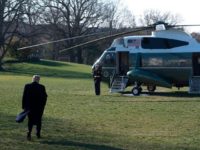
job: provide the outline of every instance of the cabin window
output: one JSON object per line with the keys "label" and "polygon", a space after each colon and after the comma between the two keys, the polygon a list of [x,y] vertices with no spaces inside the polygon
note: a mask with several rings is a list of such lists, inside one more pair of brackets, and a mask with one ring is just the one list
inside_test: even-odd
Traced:
{"label": "cabin window", "polygon": [[127,43],[128,47],[132,47],[139,48],[141,44],[141,40],[139,39],[128,39]]}
{"label": "cabin window", "polygon": [[142,48],[147,49],[169,49],[182,46],[188,45],[189,43],[184,41],[171,39],[163,38],[157,38],[147,37],[142,39],[142,45],[141,43]]}
{"label": "cabin window", "polygon": [[158,53],[156,54],[144,54],[142,57],[142,66],[145,67],[190,67],[191,65],[191,56],[187,54],[181,54],[175,55],[171,53],[167,53],[167,54],[165,53],[161,54],[163,53]]}

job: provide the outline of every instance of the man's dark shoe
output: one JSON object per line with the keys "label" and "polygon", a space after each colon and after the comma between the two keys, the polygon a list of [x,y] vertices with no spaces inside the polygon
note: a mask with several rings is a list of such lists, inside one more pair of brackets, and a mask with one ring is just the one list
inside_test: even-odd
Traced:
{"label": "man's dark shoe", "polygon": [[27,140],[30,141],[31,141],[31,133],[28,132],[27,135]]}

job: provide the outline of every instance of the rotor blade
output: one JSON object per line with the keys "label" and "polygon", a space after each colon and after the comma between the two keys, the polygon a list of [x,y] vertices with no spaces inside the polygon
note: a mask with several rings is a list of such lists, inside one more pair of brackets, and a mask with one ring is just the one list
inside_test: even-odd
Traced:
{"label": "rotor blade", "polygon": [[69,40],[81,38],[86,37],[97,35],[107,33],[109,32],[102,32],[100,33],[96,33],[85,35],[72,37],[70,38],[66,38],[58,40],[48,42],[37,44],[24,47],[19,48],[16,50],[24,50],[25,49],[37,47],[45,45],[54,43],[61,42]]}
{"label": "rotor blade", "polygon": [[191,26],[192,27],[196,26],[200,26],[200,24],[186,24],[188,25],[184,24],[182,25],[167,25],[167,27],[190,27]]}
{"label": "rotor blade", "polygon": [[167,28],[171,28],[180,27],[198,27],[199,26],[200,28],[200,24],[181,24],[179,25],[166,25]]}
{"label": "rotor blade", "polygon": [[182,27],[187,26],[185,27],[190,26],[200,26],[200,24],[169,24],[165,22],[161,21],[157,21],[159,22],[156,22],[153,24],[149,26],[155,26],[156,27],[158,25],[162,25],[162,24],[166,26],[164,27]]}
{"label": "rotor blade", "polygon": [[148,27],[140,27],[136,29],[138,30],[134,30],[120,33],[104,37],[100,38],[94,40],[79,44],[75,46],[70,47],[65,49],[60,50],[59,52],[61,53],[72,49],[87,45],[93,43],[106,39],[115,37],[128,34],[141,31],[147,30],[153,28],[152,26]]}

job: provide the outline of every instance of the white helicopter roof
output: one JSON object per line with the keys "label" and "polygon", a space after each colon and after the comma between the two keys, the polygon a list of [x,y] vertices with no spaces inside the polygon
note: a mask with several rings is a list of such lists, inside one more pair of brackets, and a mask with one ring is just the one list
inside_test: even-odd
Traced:
{"label": "white helicopter roof", "polygon": [[186,41],[190,43],[197,44],[198,44],[199,47],[199,45],[197,41],[190,35],[183,31],[182,31],[175,29],[169,29],[167,30],[161,30],[153,31],[151,35],[143,35],[131,36],[127,36],[123,38],[126,42],[127,41],[130,39],[141,39],[146,37],[150,37],[154,38],[155,37],[162,38],[173,39],[182,41]]}
{"label": "white helicopter roof", "polygon": [[144,52],[165,52],[167,51],[165,51],[158,49],[157,48],[152,51],[152,48],[151,50],[146,48],[144,50],[141,46],[142,40],[144,38],[161,38],[168,39],[177,40],[185,42],[188,42],[188,45],[183,46],[179,46],[171,48],[169,48],[167,52],[183,52],[183,51],[187,52],[192,50],[193,51],[199,51],[200,47],[200,44],[190,35],[183,31],[175,29],[170,29],[166,30],[161,30],[153,31],[151,35],[142,35],[130,36],[126,36],[122,38],[119,38],[119,40],[123,40],[124,41],[124,45],[122,44],[123,42],[117,42],[115,45],[115,42],[112,46],[116,47],[116,51],[126,51],[137,52],[142,50]]}
{"label": "white helicopter roof", "polygon": [[193,38],[190,36],[190,35],[183,31],[172,29],[168,30],[165,30],[153,31],[151,36],[156,37],[167,38],[171,39],[184,40],[188,41],[189,40]]}
{"label": "white helicopter roof", "polygon": [[124,38],[125,40],[132,39],[140,39],[144,37],[156,37],[165,38],[174,39],[187,41],[193,39],[190,35],[182,31],[176,30],[170,29],[172,30],[165,30],[153,31],[151,35],[145,35],[129,36],[125,36]]}

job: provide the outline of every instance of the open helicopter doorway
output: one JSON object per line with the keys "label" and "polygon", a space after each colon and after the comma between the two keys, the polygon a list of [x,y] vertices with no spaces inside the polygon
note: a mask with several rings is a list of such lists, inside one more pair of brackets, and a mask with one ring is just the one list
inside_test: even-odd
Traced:
{"label": "open helicopter doorway", "polygon": [[116,73],[121,76],[125,76],[126,74],[129,70],[129,52],[127,51],[123,52],[125,51],[121,52],[117,52],[116,59],[117,57],[116,62]]}
{"label": "open helicopter doorway", "polygon": [[193,71],[193,76],[200,76],[200,53],[193,53],[192,57]]}
{"label": "open helicopter doorway", "polygon": [[189,81],[189,93],[194,94],[200,94],[200,53],[193,53],[192,56],[192,76]]}

